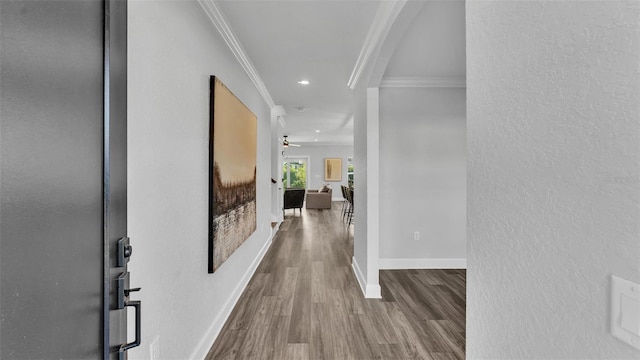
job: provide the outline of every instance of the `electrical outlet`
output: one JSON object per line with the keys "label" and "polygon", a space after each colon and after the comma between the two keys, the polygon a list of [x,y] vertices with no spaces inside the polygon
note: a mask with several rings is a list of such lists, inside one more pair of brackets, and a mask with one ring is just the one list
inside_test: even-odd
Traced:
{"label": "electrical outlet", "polygon": [[159,335],[154,338],[154,339],[150,345],[150,359],[153,360],[158,360],[160,359],[159,350]]}
{"label": "electrical outlet", "polygon": [[419,231],[415,231],[414,234],[414,240],[416,241],[420,240],[420,233]]}

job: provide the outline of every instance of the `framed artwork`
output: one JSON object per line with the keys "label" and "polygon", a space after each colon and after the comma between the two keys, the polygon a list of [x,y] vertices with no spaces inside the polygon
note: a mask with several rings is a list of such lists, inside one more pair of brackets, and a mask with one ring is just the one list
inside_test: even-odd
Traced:
{"label": "framed artwork", "polygon": [[325,158],[325,181],[342,181],[342,158]]}
{"label": "framed artwork", "polygon": [[213,274],[233,253],[256,229],[256,178],[257,156],[257,118],[216,76],[210,76],[210,118],[209,175],[209,228],[208,251],[208,272]]}

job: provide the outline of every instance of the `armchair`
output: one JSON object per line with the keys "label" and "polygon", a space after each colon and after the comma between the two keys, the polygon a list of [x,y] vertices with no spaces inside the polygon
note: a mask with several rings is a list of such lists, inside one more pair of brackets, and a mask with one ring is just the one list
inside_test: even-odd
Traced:
{"label": "armchair", "polygon": [[295,214],[295,209],[299,209],[301,214],[301,209],[302,209],[305,197],[305,189],[297,188],[290,188],[285,190],[284,194],[283,215],[284,217],[284,211],[287,209],[294,209],[294,216]]}

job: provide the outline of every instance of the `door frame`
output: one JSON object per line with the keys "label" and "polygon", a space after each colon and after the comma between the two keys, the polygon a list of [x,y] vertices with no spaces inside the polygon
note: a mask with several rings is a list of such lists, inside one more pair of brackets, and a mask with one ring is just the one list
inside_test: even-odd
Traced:
{"label": "door frame", "polygon": [[[123,292],[118,283],[118,278],[128,279],[127,260],[118,261],[119,253],[118,244],[120,239],[127,239],[127,23],[127,0],[104,0],[104,10],[103,79],[104,83],[103,94],[103,220],[104,227],[103,240],[103,360],[117,359],[122,345],[128,343],[127,332],[127,305],[123,308],[118,294]],[[138,342],[140,333],[139,328],[142,324],[136,323],[136,342]],[[123,288],[130,288],[128,281],[124,280]],[[128,296],[124,296],[124,302],[128,304]],[[140,314],[136,314],[136,319],[140,319]]]}

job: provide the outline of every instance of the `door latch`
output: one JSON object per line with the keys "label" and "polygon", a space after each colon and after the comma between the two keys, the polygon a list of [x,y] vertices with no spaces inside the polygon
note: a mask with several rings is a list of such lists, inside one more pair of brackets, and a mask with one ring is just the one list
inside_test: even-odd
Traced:
{"label": "door latch", "polygon": [[119,275],[117,279],[117,309],[124,309],[128,300],[130,293],[140,291],[141,289],[140,287],[134,288],[129,288],[129,272],[126,272]]}

